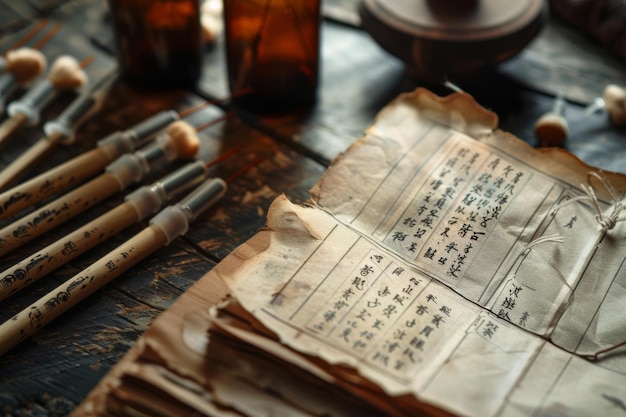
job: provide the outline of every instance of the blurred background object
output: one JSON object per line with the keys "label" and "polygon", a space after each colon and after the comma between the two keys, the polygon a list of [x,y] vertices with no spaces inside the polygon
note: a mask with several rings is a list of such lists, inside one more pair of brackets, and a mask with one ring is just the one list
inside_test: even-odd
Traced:
{"label": "blurred background object", "polygon": [[297,108],[311,105],[315,99],[318,81],[321,0],[229,0],[224,3],[225,52],[227,59],[228,83],[232,95],[242,94],[234,100],[245,107],[264,112]]}
{"label": "blurred background object", "polygon": [[200,22],[200,0],[156,0],[152,1],[138,0],[108,0],[115,34],[117,57],[121,75],[132,84],[143,87],[152,88],[192,87],[200,77],[202,65],[202,56],[203,34]]}
{"label": "blurred background object", "polygon": [[564,20],[588,35],[597,42],[601,44],[608,50],[616,56],[623,60],[626,60],[626,1],[622,0],[549,0],[549,4],[553,12],[558,15]]}
{"label": "blurred background object", "polygon": [[537,36],[544,24],[547,16],[547,8],[543,0],[439,0],[362,0],[360,11],[362,26],[385,50],[405,62],[412,75],[421,80],[437,82],[447,79],[459,80],[472,78],[488,68],[505,61],[516,55]]}

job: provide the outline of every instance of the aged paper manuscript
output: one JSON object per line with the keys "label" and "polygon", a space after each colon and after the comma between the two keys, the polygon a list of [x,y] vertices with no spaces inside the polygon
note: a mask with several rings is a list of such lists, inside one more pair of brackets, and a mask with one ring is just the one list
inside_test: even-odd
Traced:
{"label": "aged paper manuscript", "polygon": [[[314,188],[309,206],[298,206],[279,196],[270,208],[266,227],[224,260],[152,326],[126,361],[121,363],[111,377],[120,387],[131,387],[129,375],[176,398],[173,402],[206,415],[391,415],[550,416],[626,415],[626,318],[622,307],[626,298],[626,224],[622,210],[626,178],[590,168],[563,150],[535,150],[516,138],[497,129],[497,117],[461,92],[441,99],[422,89],[401,96],[383,110],[363,137],[335,161]],[[108,396],[96,392],[87,403],[92,410]],[[204,296],[218,281],[228,286]],[[218,309],[216,294],[228,295]],[[171,376],[157,378],[165,369]]]}

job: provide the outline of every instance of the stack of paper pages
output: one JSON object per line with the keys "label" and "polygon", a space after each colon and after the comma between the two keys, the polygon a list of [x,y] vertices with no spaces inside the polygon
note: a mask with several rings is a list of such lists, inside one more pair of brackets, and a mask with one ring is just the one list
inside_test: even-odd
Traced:
{"label": "stack of paper pages", "polygon": [[626,189],[626,177],[589,167],[560,149],[535,150],[514,136],[497,130],[497,117],[461,92],[442,98],[420,89],[403,95],[384,108],[363,137],[337,158],[312,190],[310,205],[294,205],[281,195],[270,207],[266,226],[201,279],[152,325],[128,354],[77,409],[73,416],[180,416],[184,415],[247,416],[547,416],[626,416],[626,223],[622,203]]}

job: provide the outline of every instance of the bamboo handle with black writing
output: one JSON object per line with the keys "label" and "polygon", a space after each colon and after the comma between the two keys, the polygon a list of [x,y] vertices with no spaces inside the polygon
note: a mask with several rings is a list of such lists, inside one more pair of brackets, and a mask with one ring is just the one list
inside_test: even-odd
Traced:
{"label": "bamboo handle with black writing", "polygon": [[0,256],[4,255],[48,231],[62,224],[73,217],[117,192],[121,189],[119,181],[112,174],[105,173],[49,203],[30,214],[13,222],[0,230]]}
{"label": "bamboo handle with black writing", "polygon": [[0,301],[19,291],[43,277],[52,271],[140,220],[137,211],[131,204],[121,204],[110,211],[42,249],[8,268],[0,274]]}
{"label": "bamboo handle with black writing", "polygon": [[111,162],[111,158],[102,148],[95,148],[71,160],[10,189],[0,193],[0,220],[5,219],[22,211],[62,191],[73,187],[100,172]]}
{"label": "bamboo handle with black writing", "polygon": [[0,355],[5,353],[85,298],[160,248],[167,245],[173,240],[187,232],[190,222],[195,219],[222,198],[227,188],[226,182],[217,177],[206,181],[177,204],[166,208],[152,218],[149,226],[75,276],[5,322],[0,327]]}
{"label": "bamboo handle with black writing", "polygon": [[19,163],[15,163],[15,161],[0,171],[0,189],[3,189],[14,180],[23,172],[25,167],[32,166],[43,158],[47,153],[51,149],[61,142],[64,136],[59,133],[55,133],[36,142],[21,155],[17,158]]}
{"label": "bamboo handle with black writing", "polygon": [[72,307],[167,243],[168,239],[164,232],[156,225],[151,225],[117,248],[90,266],[2,324],[0,328],[0,355],[2,355]]}

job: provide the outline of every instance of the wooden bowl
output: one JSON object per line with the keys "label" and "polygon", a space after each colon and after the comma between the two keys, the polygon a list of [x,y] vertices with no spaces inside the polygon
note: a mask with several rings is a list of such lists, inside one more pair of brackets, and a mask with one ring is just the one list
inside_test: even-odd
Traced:
{"label": "wooden bowl", "polygon": [[438,82],[448,79],[452,81],[468,80],[487,68],[492,67],[515,56],[539,33],[547,18],[548,8],[544,0],[362,0],[359,7],[362,26],[383,49],[403,61],[414,76],[425,81]]}

